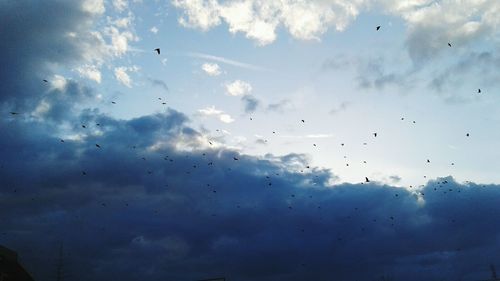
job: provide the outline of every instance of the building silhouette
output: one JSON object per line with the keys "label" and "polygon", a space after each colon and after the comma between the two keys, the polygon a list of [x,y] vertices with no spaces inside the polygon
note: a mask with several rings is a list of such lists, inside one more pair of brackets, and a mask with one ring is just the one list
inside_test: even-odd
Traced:
{"label": "building silhouette", "polygon": [[17,257],[17,253],[11,250],[0,245],[0,281],[35,281],[30,275],[18,262]]}

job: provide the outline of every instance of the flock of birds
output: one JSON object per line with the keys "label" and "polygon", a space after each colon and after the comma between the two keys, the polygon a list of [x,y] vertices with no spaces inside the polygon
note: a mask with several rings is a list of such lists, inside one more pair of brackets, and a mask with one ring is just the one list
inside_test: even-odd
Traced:
{"label": "flock of birds", "polygon": [[[455,189],[447,187],[448,181],[445,180],[433,183],[434,187],[430,185],[431,190],[438,192],[441,191],[445,194],[456,192],[460,193],[461,189]],[[272,177],[276,176],[279,177],[281,173],[275,173],[272,175],[265,175],[265,182],[267,186],[272,186],[273,182]],[[386,217],[392,227],[395,225],[397,219],[395,214]],[[190,170],[186,170],[186,174],[191,174],[192,171],[197,169],[201,166],[197,163],[191,163]],[[172,163],[175,161],[175,157],[164,156],[164,160]],[[213,167],[214,161],[208,159],[205,165]],[[104,150],[103,146],[96,142],[95,149]],[[217,193],[217,189],[213,189],[213,186],[207,183],[207,187],[211,188],[212,193]],[[160,48],[155,48],[154,52],[158,55],[162,54]],[[368,177],[364,177],[364,181],[360,183],[370,183],[371,181]],[[232,157],[232,161],[240,161],[240,159],[237,155]],[[81,171],[82,176],[88,176],[89,174],[86,170]],[[337,237],[337,241],[343,241],[346,237],[341,236]],[[379,136],[378,132],[373,132],[372,134],[375,139]],[[11,111],[10,115],[19,115],[22,113]],[[86,129],[88,128],[86,124],[81,124],[81,129]],[[161,98],[158,98],[164,106],[167,103]],[[364,232],[368,228],[364,226],[359,229]],[[399,198],[400,194],[396,192],[394,195],[395,198]],[[426,196],[421,190],[418,194],[420,196]],[[292,204],[288,204],[288,209],[293,210]],[[290,198],[296,198],[296,194],[290,194]],[[353,211],[358,211],[360,207],[353,207]],[[452,219],[449,223],[456,223],[457,219]],[[210,139],[208,142],[211,146],[215,144]],[[306,120],[302,119],[298,122],[305,124]],[[49,83],[48,79],[43,79],[43,83]],[[108,205],[104,202],[101,204],[104,208]],[[148,170],[147,173],[151,175],[154,171]],[[65,143],[65,139],[60,139],[60,143]],[[377,218],[373,218],[373,223],[377,223]],[[300,228],[300,232],[305,232],[305,228]],[[381,29],[381,26],[376,26],[377,31]],[[465,137],[470,137],[470,133],[466,133]],[[141,157],[142,161],[146,161],[146,157]],[[430,159],[426,159],[426,163],[431,163]],[[311,169],[308,164],[304,169]],[[481,94],[481,89],[478,89],[477,93]],[[241,208],[241,204],[237,204],[236,207]],[[207,156],[206,153],[202,153],[203,157]],[[116,104],[116,102],[112,100],[111,104]],[[102,126],[98,122],[95,126]],[[447,43],[450,48],[452,43]],[[347,218],[348,219],[352,218],[350,214]],[[321,209],[320,204],[316,208]],[[272,131],[273,134],[276,134],[276,131]],[[136,149],[136,146],[132,146],[133,149]],[[254,120],[251,116],[249,120]],[[400,120],[405,120],[403,116]],[[341,147],[346,144],[341,143]],[[312,200],[312,195],[308,197]],[[127,208],[130,203],[126,203]],[[313,146],[317,146],[314,142]],[[231,171],[230,167],[227,171]],[[158,213],[157,209],[154,213]],[[216,214],[212,214],[212,216],[216,216]],[[416,123],[416,120],[411,122]],[[305,170],[301,170],[302,173]],[[315,176],[316,179],[319,176]]]}
{"label": "flock of birds", "polygon": [[[161,53],[161,49],[156,47],[153,51],[158,55],[162,54]],[[12,111],[9,113],[12,115],[18,115],[21,113]],[[369,183],[371,180],[367,177],[365,177],[364,183]],[[162,105],[166,105],[166,102],[163,101],[161,97],[159,97],[158,100],[162,101]],[[96,148],[101,149],[101,145],[96,143],[95,146]],[[80,126],[84,129],[87,129],[87,125],[83,124]],[[376,31],[379,31],[381,28],[380,24],[379,26],[376,26]],[[378,132],[374,132],[373,134],[374,138],[378,136]],[[234,156],[233,159],[234,161],[238,161],[240,159]],[[49,83],[49,80],[43,79],[42,81],[45,83]],[[82,175],[87,175],[87,171],[82,171]],[[213,165],[213,160],[208,163],[209,166]],[[478,94],[482,93],[480,88],[477,91]],[[213,142],[209,140],[208,143],[213,146]],[[452,47],[451,43],[449,41],[447,46]],[[305,119],[301,119],[300,122],[305,123]],[[466,133],[466,137],[470,137],[470,133]],[[318,145],[314,143],[312,144],[315,148]],[[116,104],[115,100],[110,102],[113,104]],[[63,143],[66,141],[63,139],[59,141]],[[102,124],[96,123],[96,126],[100,126]],[[406,120],[402,116],[401,121]],[[429,158],[425,162],[430,163]],[[341,143],[341,147],[345,145],[344,143]],[[273,134],[276,134],[276,131],[272,131]],[[345,166],[350,166],[347,162]],[[311,166],[306,166],[307,170]],[[251,116],[250,118],[251,122],[253,119]],[[411,121],[415,124],[417,121]],[[267,139],[263,141],[267,143]],[[367,145],[366,141],[363,145]],[[173,161],[173,158],[168,160]],[[363,163],[367,163],[364,160]],[[451,165],[455,165],[453,162]],[[196,165],[192,166],[196,168]],[[142,159],[145,160],[144,156]],[[218,129],[215,131],[219,131]],[[346,158],[346,156],[343,157]],[[303,172],[303,170],[300,171]],[[268,184],[271,185],[271,183]]]}

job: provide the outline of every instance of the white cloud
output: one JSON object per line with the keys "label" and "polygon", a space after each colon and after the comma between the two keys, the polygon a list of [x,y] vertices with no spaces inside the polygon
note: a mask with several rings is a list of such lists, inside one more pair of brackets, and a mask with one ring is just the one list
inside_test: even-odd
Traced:
{"label": "white cloud", "polygon": [[199,113],[203,115],[210,116],[215,115],[219,115],[223,113],[223,111],[217,110],[213,105],[212,107],[208,107],[203,109],[198,110]]}
{"label": "white cloud", "polygon": [[248,83],[244,81],[238,80],[234,81],[225,85],[227,94],[231,95],[232,96],[242,96],[247,94],[251,92],[252,90],[252,86]]}
{"label": "white cloud", "polygon": [[276,29],[281,25],[287,28],[293,37],[306,40],[315,39],[327,31],[328,27],[332,26],[339,30],[344,30],[348,23],[359,14],[359,9],[365,5],[370,0],[355,0],[349,1],[341,0],[319,1],[291,0],[239,0],[220,3],[216,0],[205,1],[199,0],[173,0],[174,6],[183,10],[184,14],[179,21],[183,26],[207,30],[220,24],[223,20],[228,24],[230,33],[243,32],[247,38],[256,40],[259,45],[265,45],[273,42],[276,38]]}
{"label": "white cloud", "polygon": [[230,123],[234,122],[234,120],[230,115],[226,114],[223,114],[219,115],[220,122],[221,121],[225,123]]}
{"label": "white cloud", "polygon": [[204,63],[201,67],[203,71],[204,71],[210,76],[217,76],[221,74],[221,71],[219,65],[215,63]]}
{"label": "white cloud", "polygon": [[159,29],[155,26],[153,26],[150,30],[152,33],[157,34],[159,31]]}
{"label": "white cloud", "polygon": [[203,109],[199,109],[198,112],[200,115],[207,116],[214,116],[218,118],[221,122],[227,123],[231,123],[235,121],[230,115],[225,113],[222,111],[215,108],[215,106],[211,106]]}
{"label": "white cloud", "polygon": [[83,11],[93,14],[103,14],[105,11],[104,0],[85,0],[84,2],[83,0],[82,7]]}
{"label": "white cloud", "polygon": [[121,32],[119,29],[113,26],[105,28],[105,33],[110,37],[111,41],[111,45],[108,46],[112,54],[116,56],[121,56],[126,53],[129,49],[128,41],[138,41],[137,37],[130,31],[126,30]]}
{"label": "white cloud", "polygon": [[51,88],[54,89],[61,91],[65,91],[64,90],[66,87],[67,83],[67,79],[64,77],[60,75],[54,75],[54,78],[50,80],[51,86]]}
{"label": "white cloud", "polygon": [[184,17],[179,18],[179,23],[184,26],[189,27],[193,27],[200,28],[203,30],[207,30],[211,28],[220,24],[220,18],[218,8],[219,5],[217,0],[173,0],[172,3],[175,6],[184,9]]}
{"label": "white cloud", "polygon": [[126,0],[113,0],[112,5],[113,3],[113,7],[118,11],[121,12],[128,8],[128,1]]}
{"label": "white cloud", "polygon": [[131,88],[132,86],[132,81],[130,77],[127,72],[136,72],[140,69],[136,66],[131,66],[133,67],[116,67],[114,70],[114,74],[116,79],[122,84],[127,87]]}
{"label": "white cloud", "polygon": [[86,65],[76,68],[76,70],[81,76],[89,79],[94,81],[98,83],[101,83],[101,73],[97,66],[93,65]]}

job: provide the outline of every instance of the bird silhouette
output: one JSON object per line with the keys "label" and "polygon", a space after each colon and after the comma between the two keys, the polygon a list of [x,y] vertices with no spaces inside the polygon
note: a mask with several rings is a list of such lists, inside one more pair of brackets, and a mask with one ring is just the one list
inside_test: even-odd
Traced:
{"label": "bird silhouette", "polygon": [[303,123],[305,123],[305,120],[303,119],[300,121]]}
{"label": "bird silhouette", "polygon": [[481,93],[481,89],[478,89],[478,93]]}
{"label": "bird silhouette", "polygon": [[451,47],[452,47],[451,43],[448,43],[448,46]]}
{"label": "bird silhouette", "polygon": [[43,78],[43,82],[48,83],[48,80],[44,79]]}
{"label": "bird silhouette", "polygon": [[97,148],[101,148],[101,147],[99,144],[95,144],[95,145]]}
{"label": "bird silhouette", "polygon": [[236,157],[234,157],[232,158],[236,161],[240,160]]}
{"label": "bird silhouette", "polygon": [[377,132],[373,133],[374,137],[377,137],[377,133],[375,133]]}
{"label": "bird silhouette", "polygon": [[377,31],[380,30],[381,26],[377,26],[376,29]]}
{"label": "bird silhouette", "polygon": [[156,51],[159,56],[160,54],[160,48],[157,48],[153,50]]}
{"label": "bird silhouette", "polygon": [[471,135],[468,133],[465,135],[468,137]]}
{"label": "bird silhouette", "polygon": [[20,113],[16,112],[10,112],[11,115],[18,115]]}
{"label": "bird silhouette", "polygon": [[367,183],[371,181],[367,178],[369,177],[365,177],[365,182]]}

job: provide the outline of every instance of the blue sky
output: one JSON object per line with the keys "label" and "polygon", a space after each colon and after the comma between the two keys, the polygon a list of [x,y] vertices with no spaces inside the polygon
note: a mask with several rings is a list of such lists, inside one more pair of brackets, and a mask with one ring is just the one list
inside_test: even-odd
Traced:
{"label": "blue sky", "polygon": [[[224,3],[196,1],[156,2],[148,3],[131,1],[124,4],[105,3],[96,24],[96,31],[105,34],[115,29],[116,42],[102,42],[102,48],[125,48],[118,54],[107,54],[105,61],[86,65],[101,73],[100,82],[82,81],[102,92],[101,110],[119,118],[130,118],[161,111],[165,106],[154,100],[159,96],[167,100],[167,105],[191,116],[193,126],[207,129],[206,138],[213,137],[216,129],[226,130],[222,144],[235,148],[246,154],[262,156],[268,153],[283,155],[292,151],[306,154],[314,165],[330,169],[338,176],[340,182],[360,182],[367,176],[384,183],[391,183],[388,178],[397,174],[402,180],[396,184],[403,186],[424,184],[427,177],[451,175],[461,181],[470,180],[491,183],[499,181],[495,168],[500,158],[489,148],[497,145],[494,129],[497,120],[494,108],[496,104],[495,62],[478,58],[482,54],[495,55],[495,24],[486,12],[487,4],[467,3],[477,10],[467,14],[464,7],[451,1],[439,2],[427,1],[402,3],[361,1],[351,3],[348,12],[335,2],[295,2],[259,9],[260,2],[245,1]],[[264,31],[250,29],[262,19],[275,25],[273,38],[269,39]],[[250,87],[234,97],[228,95],[226,85],[239,80]],[[257,104],[253,112],[245,112],[241,95],[250,95]],[[66,78],[84,80],[85,75],[61,69]],[[113,73],[120,68],[126,71],[128,82],[119,81]],[[283,14],[276,19],[266,18],[265,11]],[[202,69],[205,64],[216,68],[211,75]],[[204,116],[199,110],[212,108],[212,117]],[[329,8],[329,13],[314,15],[320,7]],[[213,13],[213,23],[204,22],[206,13]],[[269,139],[266,145],[255,145],[257,138]],[[287,17],[296,12],[305,14],[304,19]],[[155,47],[162,48],[161,56],[152,56]],[[252,10],[248,18],[235,16]],[[272,104],[281,106],[279,111],[268,109]],[[434,23],[441,8],[445,15]],[[118,106],[111,105],[109,100],[117,100]],[[226,114],[225,122],[219,119],[220,114]],[[428,157],[433,159],[431,166],[426,164]],[[377,140],[372,137],[373,131],[378,133]],[[125,41],[126,46],[113,46]],[[482,88],[482,95],[477,94],[477,88]],[[379,24],[382,28],[378,32],[374,30]],[[223,14],[232,10],[233,16]],[[446,22],[451,29],[442,28]],[[347,144],[343,150],[339,143]]]}
{"label": "blue sky", "polygon": [[[312,276],[320,280],[361,280],[379,280],[383,276],[407,280],[473,280],[488,277],[488,264],[498,261],[500,229],[498,215],[500,146],[498,99],[500,4],[495,0],[355,0],[285,0],[172,0],[92,0],[0,1],[0,79],[1,144],[0,243],[18,251],[36,280],[50,280],[52,270],[43,257],[54,255],[61,240],[66,246],[69,273],[76,280],[109,280],[110,276],[120,276],[121,280],[194,280],[227,274],[229,280],[303,280]],[[368,270],[361,272],[355,269],[360,264]],[[128,274],[131,263],[138,269]],[[90,279],[79,278],[84,271]]]}

